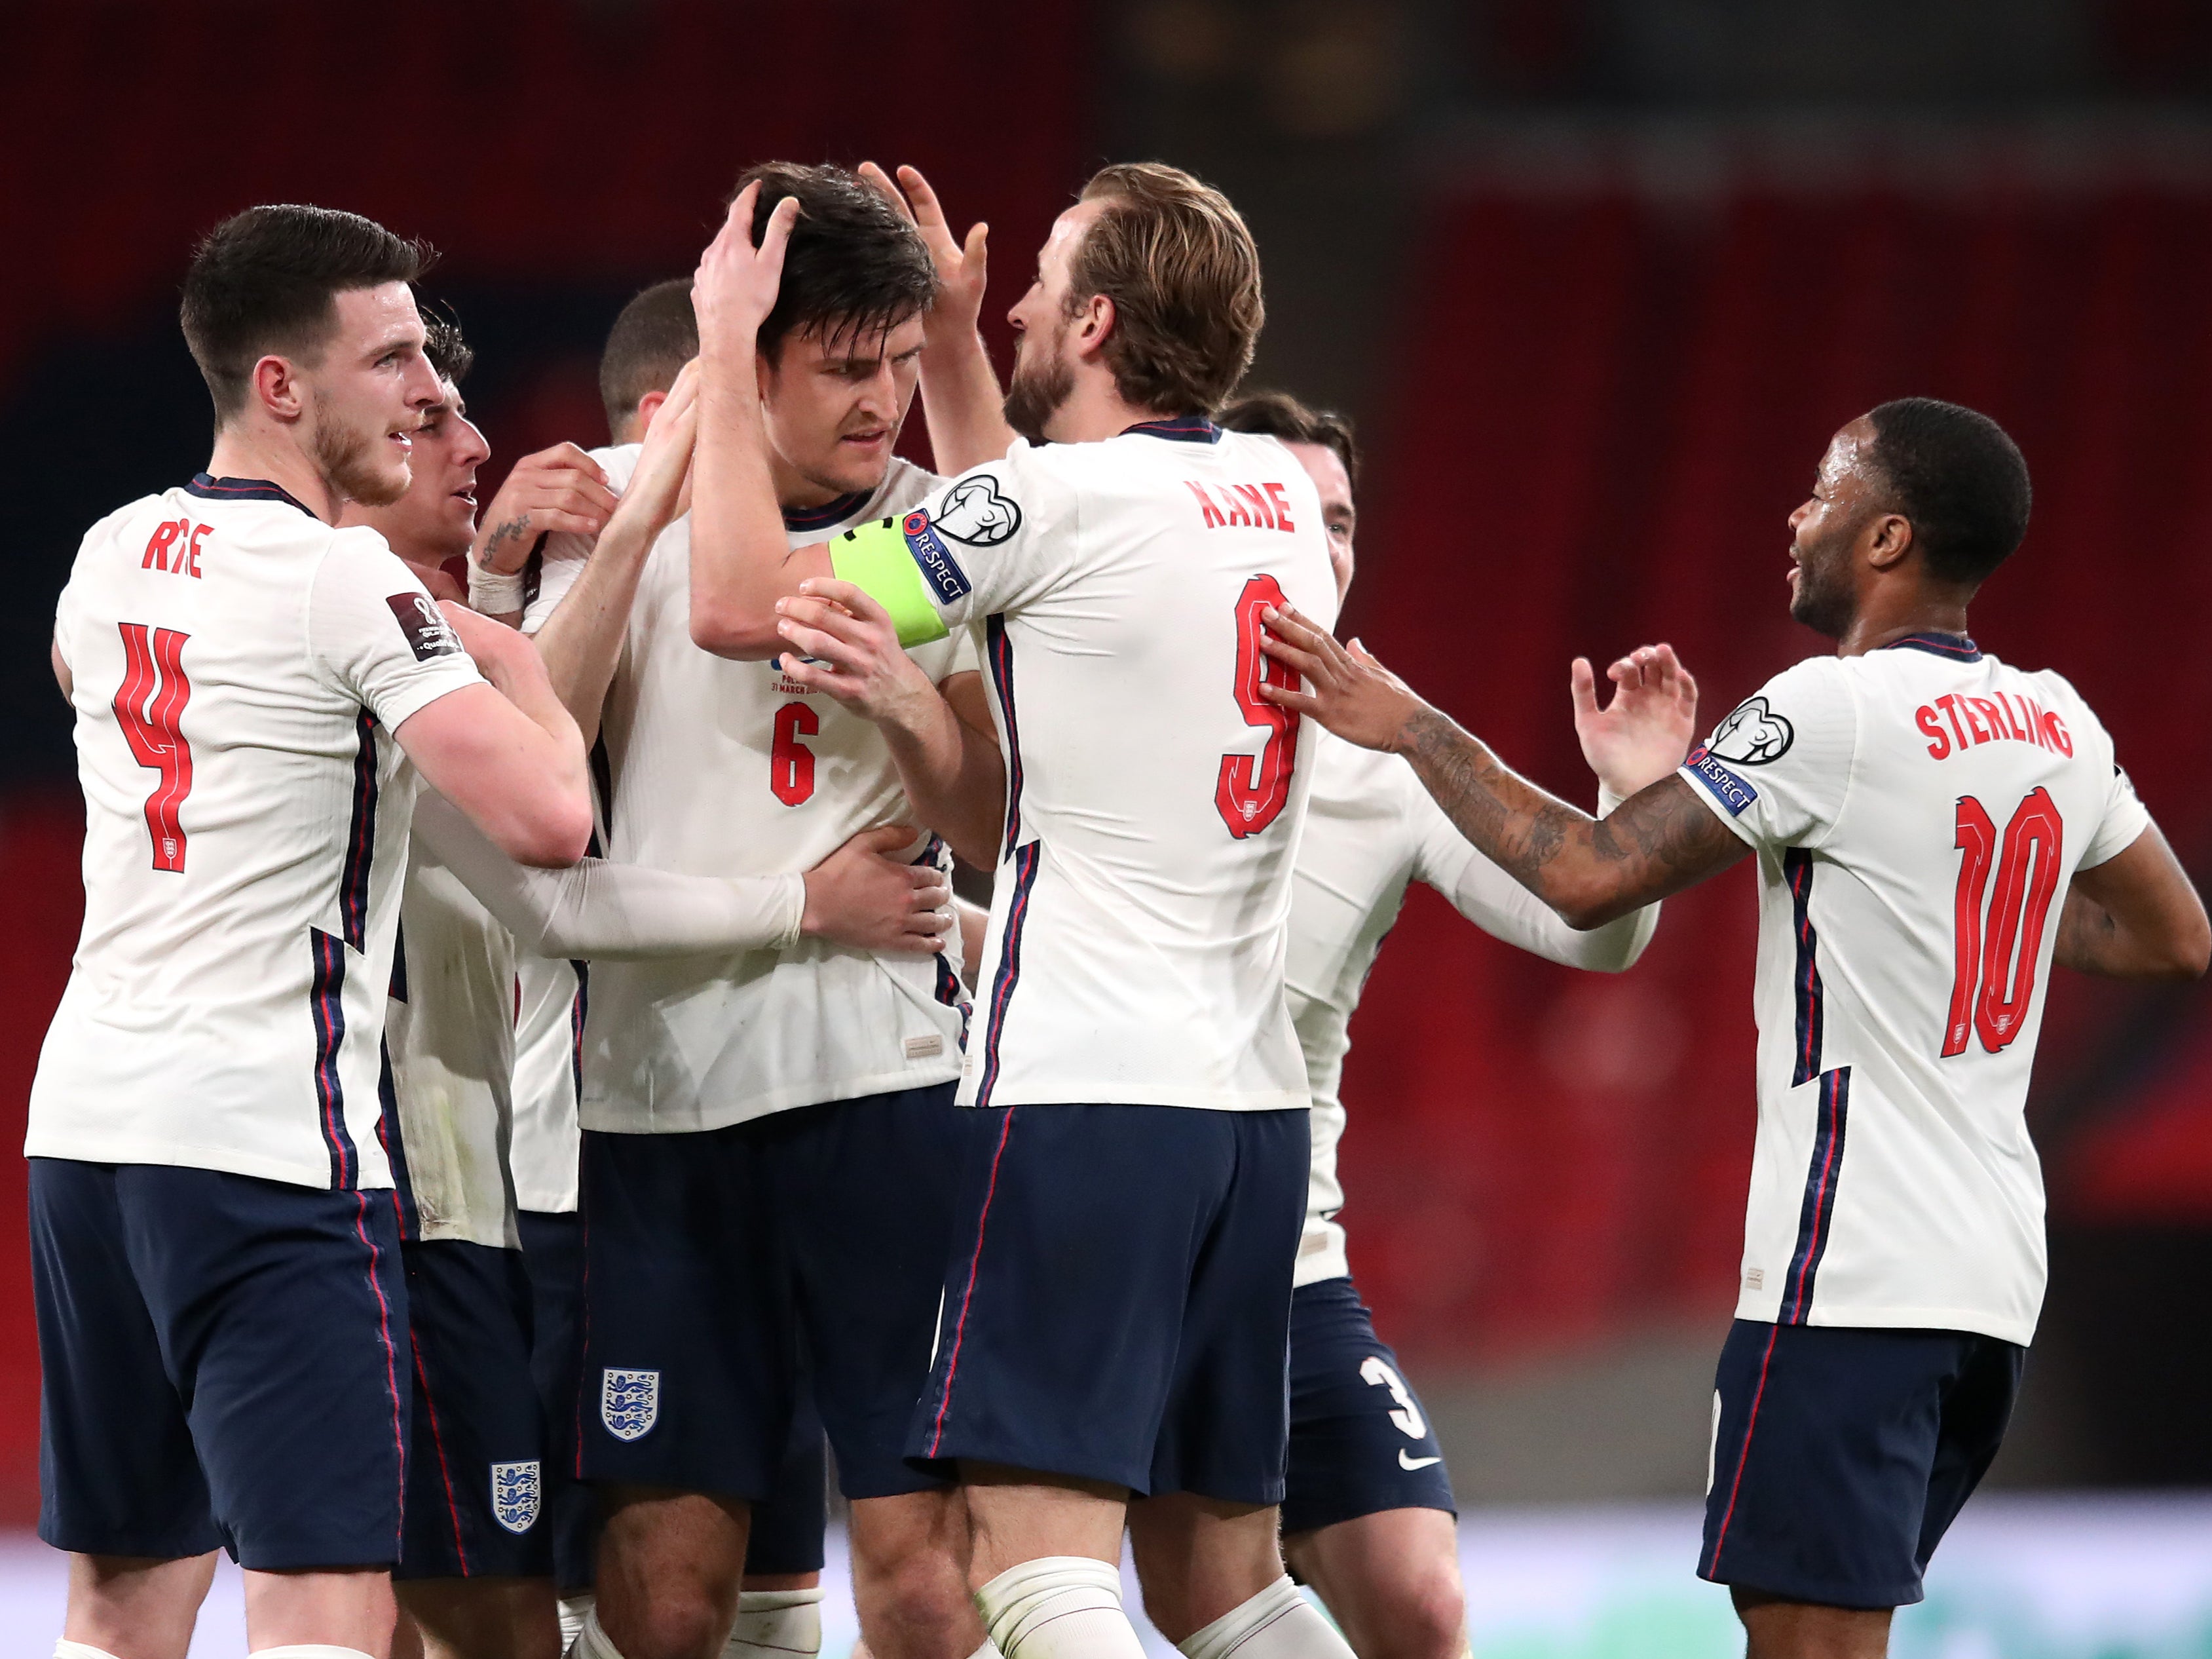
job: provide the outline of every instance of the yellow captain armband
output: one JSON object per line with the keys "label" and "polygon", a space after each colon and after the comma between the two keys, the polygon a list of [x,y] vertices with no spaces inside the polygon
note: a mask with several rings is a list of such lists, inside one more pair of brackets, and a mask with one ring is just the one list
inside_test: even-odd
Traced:
{"label": "yellow captain armband", "polygon": [[950,633],[933,595],[933,586],[950,603],[969,592],[969,581],[930,527],[927,514],[916,509],[899,520],[889,518],[858,527],[829,542],[834,576],[858,586],[883,605],[895,624],[900,645],[908,649],[945,637]]}

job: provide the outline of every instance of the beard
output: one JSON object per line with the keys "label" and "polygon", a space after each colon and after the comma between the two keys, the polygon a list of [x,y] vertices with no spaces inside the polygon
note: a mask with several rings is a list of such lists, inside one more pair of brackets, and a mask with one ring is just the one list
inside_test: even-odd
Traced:
{"label": "beard", "polygon": [[393,473],[381,471],[376,464],[377,452],[385,437],[381,430],[371,435],[343,426],[330,416],[328,406],[318,399],[310,437],[311,451],[329,484],[340,497],[369,507],[388,506],[402,499],[411,483],[411,469],[403,465]]}
{"label": "beard", "polygon": [[1847,585],[1839,579],[1842,558],[1831,558],[1800,546],[1799,581],[1789,610],[1792,619],[1827,637],[1838,640],[1847,633],[1855,618],[1855,600]]}
{"label": "beard", "polygon": [[1060,351],[1065,329],[1050,344],[1050,349],[1031,354],[1040,361],[1033,367],[1018,357],[1004,401],[1004,416],[1008,424],[1019,435],[1032,442],[1045,442],[1045,427],[1074,392],[1073,369]]}

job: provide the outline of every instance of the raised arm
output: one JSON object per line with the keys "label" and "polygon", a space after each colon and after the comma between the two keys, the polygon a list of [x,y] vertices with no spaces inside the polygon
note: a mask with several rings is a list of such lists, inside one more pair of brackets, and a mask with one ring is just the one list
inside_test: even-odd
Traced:
{"label": "raised arm", "polygon": [[1310,716],[1350,742],[1405,755],[1432,797],[1470,843],[1578,930],[1595,928],[1706,879],[1741,860],[1751,850],[1690,793],[1692,786],[1674,772],[1639,790],[1601,821],[1556,798],[1505,767],[1486,746],[1424,701],[1355,642],[1349,650],[1293,611],[1269,608],[1262,649],[1304,675],[1311,691],[1284,689],[1262,681],[1262,696]]}
{"label": "raised arm", "polygon": [[698,424],[698,371],[694,363],[681,370],[648,430],[635,471],[571,589],[533,637],[555,691],[577,723],[587,745],[595,739],[642,570],[659,534],[682,512]]}
{"label": "raised arm", "polygon": [[789,548],[774,484],[761,404],[756,348],[758,328],[775,306],[784,252],[799,204],[790,198],[776,204],[757,249],[750,235],[760,185],[756,180],[734,200],[720,231],[703,254],[695,281],[694,301],[700,333],[700,407],[691,526],[690,629],[695,643],[718,655],[747,661],[777,656],[784,643],[776,631],[775,601],[796,594],[803,578],[830,575],[829,552],[822,544]]}
{"label": "raised arm", "polygon": [[896,186],[874,162],[863,162],[859,175],[890,199],[916,228],[932,253],[939,284],[938,299],[925,318],[920,389],[937,471],[950,475],[1004,455],[1016,436],[1005,420],[1001,391],[980,332],[979,317],[987,287],[988,225],[979,223],[969,229],[964,245],[953,237],[944,209],[924,176],[914,167],[898,168]]}
{"label": "raised arm", "polygon": [[2124,851],[2101,864],[2076,871],[2063,907],[2055,950],[2055,961],[2078,972],[2120,979],[2190,980],[2203,977],[2212,957],[2212,930],[2201,899],[2154,823]]}
{"label": "raised arm", "polygon": [[1005,770],[979,673],[953,674],[936,686],[900,646],[896,627],[885,608],[857,585],[830,577],[807,580],[799,596],[779,601],[779,634],[793,649],[785,657],[785,674],[793,680],[830,694],[879,725],[918,820],[944,837],[959,857],[981,870],[995,868],[1004,820]]}
{"label": "raised arm", "polygon": [[639,960],[788,948],[802,937],[817,937],[885,955],[927,955],[939,949],[952,922],[951,890],[934,867],[899,863],[886,855],[912,843],[913,833],[902,826],[863,832],[807,874],[728,879],[694,875],[587,858],[569,869],[553,871],[521,867],[494,847],[447,799],[430,794],[418,802],[413,830],[526,949],[544,956],[599,960]]}
{"label": "raised arm", "polygon": [[532,550],[551,532],[566,532],[588,538],[597,535],[615,511],[616,499],[599,466],[575,444],[564,442],[518,459],[487,509],[468,556],[471,603],[475,609],[511,626],[519,625],[522,612],[523,569]]}
{"label": "raised arm", "polygon": [[521,863],[548,867],[569,866],[583,855],[592,829],[586,747],[575,723],[555,695],[536,651],[521,634],[449,601],[440,607],[490,685],[470,684],[437,698],[400,722],[392,736],[433,787],[453,802],[501,852]]}

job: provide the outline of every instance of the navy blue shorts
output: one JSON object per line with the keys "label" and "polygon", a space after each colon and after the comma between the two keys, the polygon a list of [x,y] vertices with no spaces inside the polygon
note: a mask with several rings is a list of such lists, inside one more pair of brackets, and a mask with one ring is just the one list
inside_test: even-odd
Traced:
{"label": "navy blue shorts", "polygon": [[1393,1510],[1423,1508],[1457,1513],[1441,1449],[1421,1404],[1405,1381],[1396,1355],[1378,1336],[1350,1278],[1339,1277],[1298,1287],[1292,1295],[1290,1346],[1290,1422],[1287,1490],[1282,1503],[1282,1530],[1288,1535]]}
{"label": "navy blue shorts", "polygon": [[41,1364],[41,1539],[64,1552],[173,1558],[225,1546],[245,1568],[260,1571],[390,1565],[398,1560],[409,1394],[406,1296],[392,1206],[386,1193],[308,1188],[216,1170],[30,1158],[29,1217]]}
{"label": "navy blue shorts", "polygon": [[1937,1545],[1988,1467],[2002,1442],[2025,1364],[2026,1349],[1992,1337],[1951,1331],[1783,1325],[1735,1320],[1718,1363],[1712,1467],[1699,1576],[1798,1601],[1856,1608],[1886,1608],[1920,1601],[1923,1571]]}
{"label": "navy blue shorts", "polygon": [[791,1456],[794,1415],[811,1390],[848,1498],[933,1490],[941,1479],[908,1467],[902,1455],[908,1422],[927,1372],[957,1188],[974,1114],[954,1106],[951,1083],[787,1110],[716,1131],[657,1135],[584,1131],[580,1168],[586,1242],[586,1356],[579,1469],[586,1479],[767,1499]]}
{"label": "navy blue shorts", "polygon": [[544,1505],[556,1585],[562,1595],[586,1590],[593,1583],[597,1526],[596,1499],[574,1474],[582,1359],[582,1229],[576,1213],[518,1211],[518,1227],[532,1297],[531,1369],[547,1425]]}
{"label": "navy blue shorts", "polygon": [[1026,1105],[981,1110],[960,1197],[957,1244],[947,1268],[938,1353],[907,1447],[919,1466],[947,1472],[956,1459],[1117,1484],[1143,1496],[1186,1491],[1231,1503],[1272,1504],[1282,1501],[1288,1421],[1287,1357],[1293,1263],[1304,1222],[1310,1153],[1307,1111],[1232,1112],[1146,1105]]}
{"label": "navy blue shorts", "polygon": [[553,1571],[553,1525],[545,1512],[547,1439],[543,1406],[532,1371],[532,1290],[520,1251],[455,1241],[404,1242],[415,1386],[402,1554],[398,1578],[550,1577]]}

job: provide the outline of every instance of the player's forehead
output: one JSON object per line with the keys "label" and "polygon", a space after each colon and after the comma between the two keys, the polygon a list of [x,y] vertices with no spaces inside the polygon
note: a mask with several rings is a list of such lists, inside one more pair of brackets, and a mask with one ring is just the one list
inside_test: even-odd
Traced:
{"label": "player's forehead", "polygon": [[1038,268],[1041,277],[1065,269],[1081,238],[1110,204],[1103,198],[1079,201],[1057,217],[1038,257]]}
{"label": "player's forehead", "polygon": [[333,296],[337,339],[364,348],[388,349],[394,345],[410,345],[419,350],[425,338],[425,330],[411,290],[406,283],[396,281],[371,287],[341,290]]}
{"label": "player's forehead", "polygon": [[868,367],[887,357],[896,359],[919,352],[923,344],[924,320],[919,309],[885,327],[879,319],[857,325],[848,317],[832,318],[795,332],[787,339],[787,357],[794,348],[809,365],[836,367]]}
{"label": "player's forehead", "polygon": [[1313,481],[1324,505],[1352,507],[1353,503],[1350,479],[1341,458],[1331,446],[1322,443],[1283,439],[1284,446],[1297,460]]}
{"label": "player's forehead", "polygon": [[1824,482],[1836,483],[1864,471],[1869,458],[1868,452],[1875,436],[1871,423],[1863,416],[1844,425],[1833,435],[1819,466],[1819,473]]}

